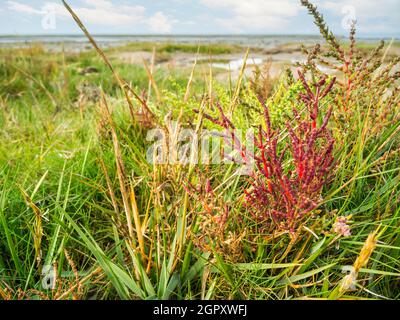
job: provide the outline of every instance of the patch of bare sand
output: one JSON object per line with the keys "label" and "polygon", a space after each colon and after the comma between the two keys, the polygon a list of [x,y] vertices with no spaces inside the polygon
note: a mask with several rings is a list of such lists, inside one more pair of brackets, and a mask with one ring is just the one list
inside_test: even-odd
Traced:
{"label": "patch of bare sand", "polygon": [[151,52],[141,51],[136,51],[134,52],[122,52],[115,55],[115,57],[119,59],[123,62],[129,64],[143,64],[143,59],[147,62],[151,61],[152,57],[152,53]]}
{"label": "patch of bare sand", "polygon": [[[287,50],[273,50],[254,53],[250,53],[246,63],[245,74],[246,78],[252,76],[255,65],[261,65],[271,60],[270,74],[273,78],[278,77],[284,69],[284,67],[294,62],[299,61],[304,58],[299,51],[291,47]],[[239,77],[245,52],[245,48],[243,53],[227,54],[216,55],[212,56],[214,66],[217,71],[215,75],[216,79],[220,81],[227,81],[230,77],[232,81],[236,81]],[[162,60],[156,55],[156,66],[168,65],[169,68],[190,68],[193,64],[196,58],[195,54],[177,52],[169,55],[166,59],[165,55]],[[130,64],[143,65],[143,59],[149,64],[152,58],[152,52],[143,51],[118,52],[114,57],[125,63]],[[210,55],[200,54],[197,58],[198,64],[207,64],[210,60]]]}
{"label": "patch of bare sand", "polygon": [[[250,78],[253,74],[255,64],[261,66],[265,63],[271,63],[270,71],[270,75],[273,79],[279,77],[282,73],[288,67],[295,71],[294,63],[299,62],[303,62],[306,58],[301,51],[299,44],[286,44],[271,48],[260,50],[251,50],[247,62],[247,66],[245,69],[245,76]],[[229,77],[232,81],[236,81],[239,77],[246,48],[243,48],[243,53],[225,54],[211,56],[204,54],[197,55],[198,64],[207,65],[212,57],[215,70],[215,78],[220,81],[228,81]],[[196,58],[196,54],[179,52],[175,52],[167,55],[163,54],[156,54],[156,66],[167,66],[170,68],[191,68]],[[126,63],[131,64],[143,65],[143,59],[149,64],[152,58],[152,52],[140,51],[129,51],[116,53],[115,57]],[[400,50],[399,47],[393,46],[388,50],[387,54],[391,56],[398,54]],[[322,66],[318,66],[325,72],[332,73],[332,70],[327,69]]]}

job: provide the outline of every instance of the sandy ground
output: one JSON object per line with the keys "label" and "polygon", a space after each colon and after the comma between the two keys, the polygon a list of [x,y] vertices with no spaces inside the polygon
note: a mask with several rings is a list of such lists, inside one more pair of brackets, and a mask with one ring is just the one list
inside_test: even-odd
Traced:
{"label": "sandy ground", "polygon": [[[290,67],[294,70],[293,63],[304,61],[305,57],[300,50],[300,44],[287,44],[272,48],[261,50],[250,51],[246,64],[245,73],[246,76],[251,76],[254,70],[254,65],[262,65],[268,62],[271,62],[270,73],[271,78],[277,77],[283,72],[286,67]],[[215,76],[217,80],[223,81],[228,79],[229,75],[234,82],[239,76],[243,65],[246,48],[243,48],[243,53],[228,54],[216,55],[211,58],[217,62],[213,62],[213,66],[216,71]],[[169,59],[165,60],[156,59],[156,67],[181,68],[191,68],[195,61],[197,55],[190,53],[185,53],[177,52],[171,55]],[[150,65],[152,57],[152,53],[143,51],[135,52],[118,52],[114,57],[121,60],[126,63],[133,64],[143,65],[143,59]],[[197,60],[198,66],[202,66],[205,68],[209,68],[210,55],[198,55]],[[388,53],[391,56],[400,55],[400,47],[392,47]],[[329,71],[320,65],[320,68],[325,72]]]}
{"label": "sandy ground", "polygon": [[[249,76],[253,73],[254,65],[263,65],[264,63],[271,62],[270,75],[275,78],[283,71],[285,66],[288,66],[298,61],[302,61],[304,57],[301,52],[299,46],[294,47],[293,46],[285,48],[276,48],[254,53],[250,51],[248,58],[246,62],[245,74]],[[213,62],[213,66],[216,71],[216,79],[221,80],[226,80],[230,74],[233,81],[238,78],[244,62],[244,57],[247,49],[243,47],[243,53],[226,54],[216,55],[211,58],[217,62]],[[184,53],[178,52],[171,55],[170,59],[158,61],[156,56],[156,67],[166,66],[170,68],[191,68],[196,60],[196,55],[191,53]],[[135,52],[120,52],[115,54],[114,57],[126,63],[132,64],[143,65],[143,59],[150,65],[152,58],[152,52],[137,51]],[[204,66],[209,67],[210,55],[198,55],[197,60],[198,66]]]}

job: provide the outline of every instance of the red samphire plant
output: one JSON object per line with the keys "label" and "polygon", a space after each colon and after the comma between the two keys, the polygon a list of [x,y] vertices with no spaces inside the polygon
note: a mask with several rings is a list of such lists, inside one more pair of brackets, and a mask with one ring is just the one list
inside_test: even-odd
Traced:
{"label": "red samphire plant", "polygon": [[286,124],[288,136],[284,138],[284,133],[272,128],[268,107],[259,99],[264,108],[265,130],[260,126],[254,140],[254,153],[250,154],[236,136],[234,126],[224,113],[221,107],[217,105],[220,115],[218,119],[205,114],[207,119],[224,128],[228,134],[226,135],[233,149],[236,150],[244,164],[254,163],[254,168],[249,174],[250,187],[245,192],[246,205],[256,221],[267,228],[272,226],[281,230],[295,232],[311,212],[317,208],[321,201],[321,190],[328,180],[332,169],[334,140],[327,126],[332,113],[331,106],[323,117],[320,113],[321,100],[329,94],[333,87],[335,78],[328,84],[325,77],[309,86],[304,75],[299,70],[299,76],[305,90],[299,97],[307,108],[306,117],[297,110],[293,110],[294,118],[292,122]]}

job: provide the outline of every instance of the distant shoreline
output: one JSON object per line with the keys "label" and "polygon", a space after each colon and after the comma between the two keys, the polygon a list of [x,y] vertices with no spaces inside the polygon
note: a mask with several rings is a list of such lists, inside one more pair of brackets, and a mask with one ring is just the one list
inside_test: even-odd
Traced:
{"label": "distant shoreline", "polygon": [[[238,43],[247,42],[251,43],[256,42],[266,42],[277,41],[280,43],[296,40],[304,40],[309,41],[314,40],[322,40],[322,37],[318,35],[264,35],[234,35],[230,34],[201,35],[147,35],[118,35],[96,34],[92,36],[100,42],[118,42],[122,41],[135,42],[140,42],[145,40],[152,41],[165,41],[188,42],[208,42],[210,41],[215,42]],[[0,43],[15,43],[38,42],[48,43],[77,42],[86,42],[87,40],[84,35],[64,34],[66,35],[0,35]],[[367,42],[375,42],[381,40],[390,40],[395,39],[396,42],[399,41],[399,37],[379,36],[374,37],[370,36],[366,37],[359,36],[358,39]],[[337,37],[345,42],[348,37],[342,36]]]}
{"label": "distant shoreline", "polygon": [[[104,49],[119,47],[128,45],[131,43],[165,43],[188,44],[201,44],[210,45],[225,44],[243,47],[255,48],[265,50],[273,50],[276,48],[290,44],[303,44],[307,46],[311,46],[317,43],[324,43],[323,37],[316,35],[105,35],[99,34],[93,36],[100,46]],[[42,44],[46,50],[53,52],[64,50],[72,52],[78,52],[90,50],[92,48],[87,38],[83,35],[0,35],[0,48],[23,48],[31,46],[35,44]],[[379,42],[382,38],[370,38],[359,38],[360,42],[371,44]],[[341,37],[342,42],[346,42],[347,38]],[[391,38],[386,38],[387,43],[391,41]],[[399,43],[397,39],[395,43]]]}

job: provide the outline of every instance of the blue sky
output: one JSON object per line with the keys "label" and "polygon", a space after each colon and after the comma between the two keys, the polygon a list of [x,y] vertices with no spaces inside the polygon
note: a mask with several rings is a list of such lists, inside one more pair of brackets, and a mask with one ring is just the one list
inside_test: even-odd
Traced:
{"label": "blue sky", "polygon": [[[97,34],[316,34],[317,30],[305,9],[301,7],[298,0],[114,0],[69,0],[70,5],[74,8],[92,33]],[[367,36],[389,36],[400,38],[400,0],[314,0],[326,18],[330,26],[336,34],[348,34],[349,20],[357,19],[359,35]],[[62,1],[40,0],[0,0],[0,34],[80,34],[79,30],[62,5]]]}

